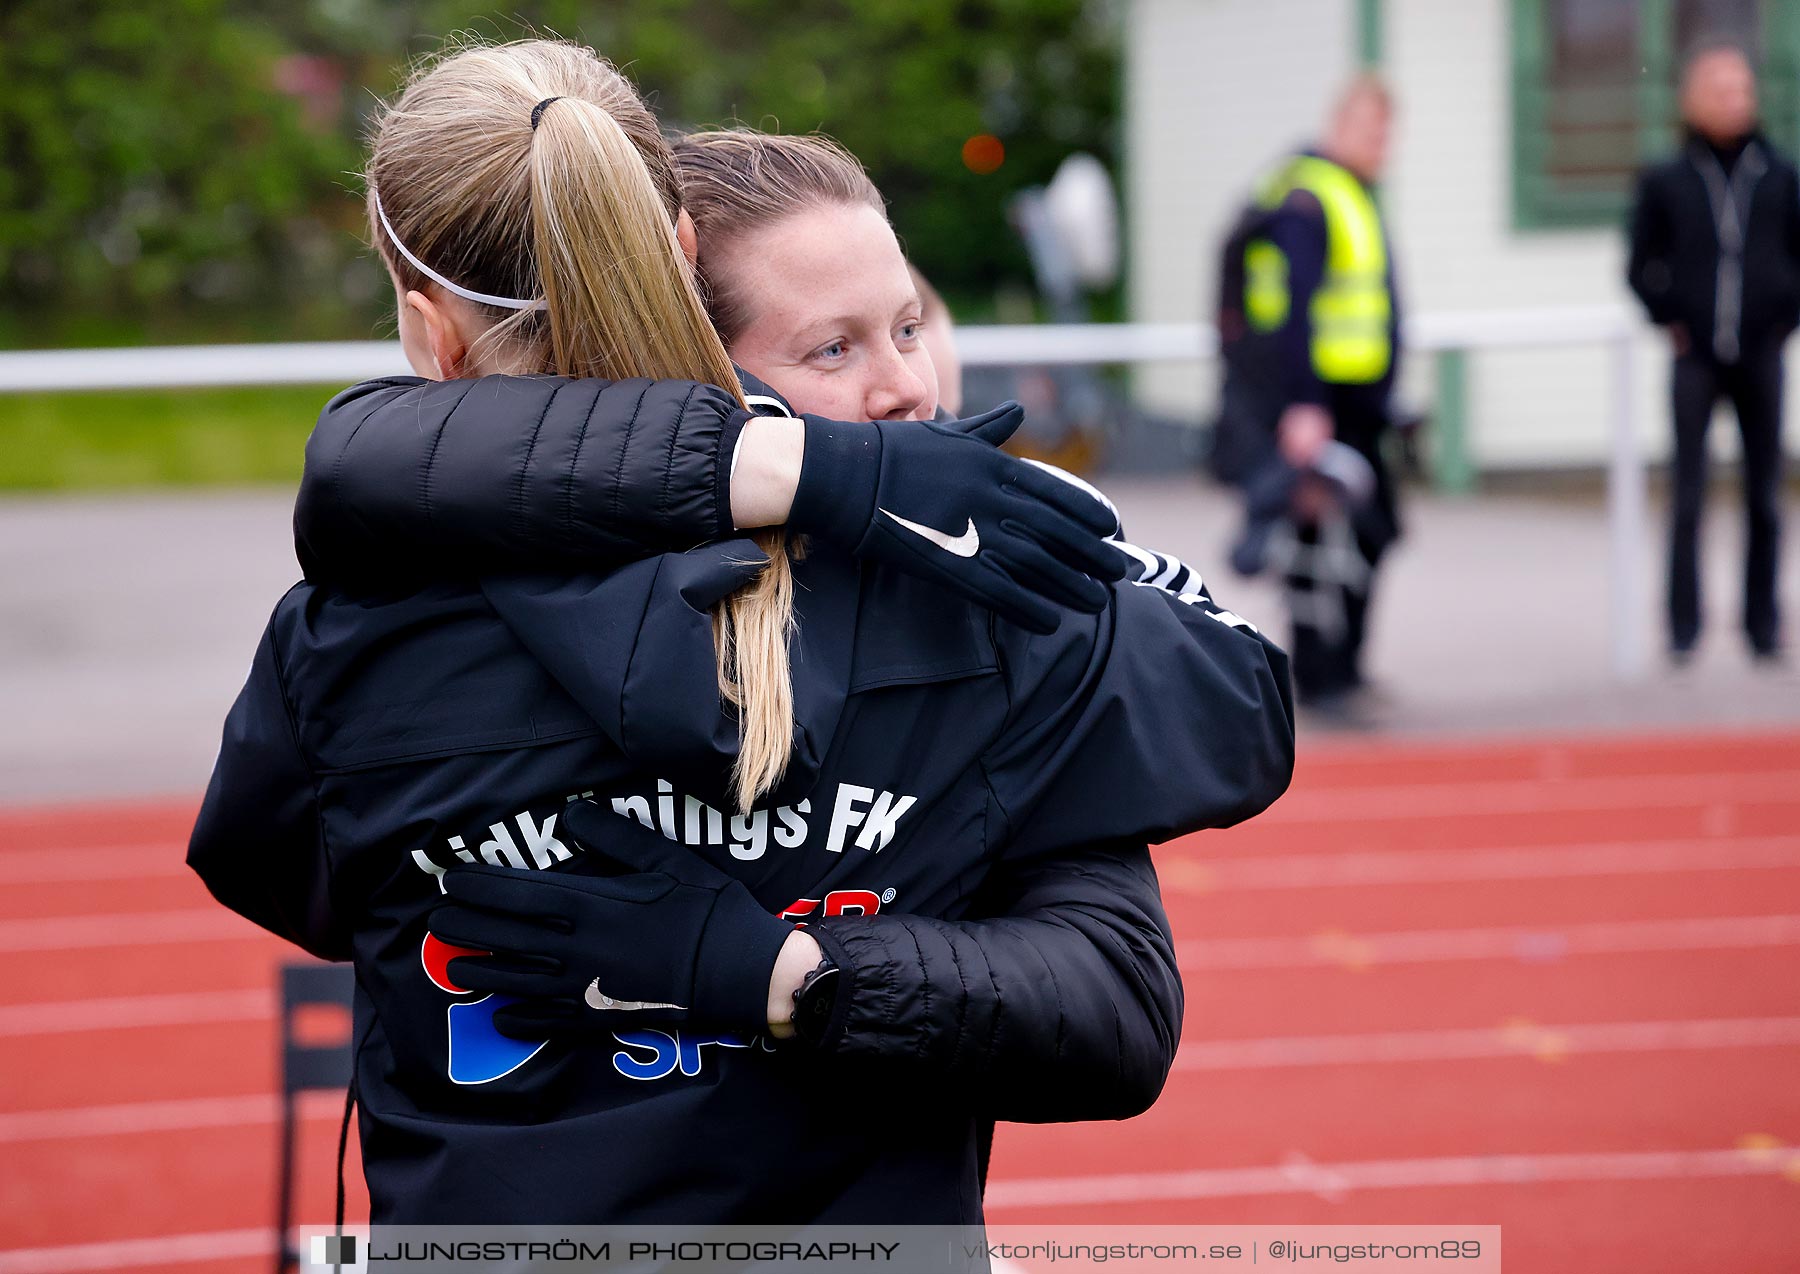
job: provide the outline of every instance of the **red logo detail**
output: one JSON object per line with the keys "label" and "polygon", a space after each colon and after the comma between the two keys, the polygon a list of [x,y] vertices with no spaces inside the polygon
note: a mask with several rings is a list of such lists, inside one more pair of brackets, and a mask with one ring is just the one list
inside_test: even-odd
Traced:
{"label": "red logo detail", "polygon": [[854,914],[861,915],[878,915],[882,901],[880,896],[869,890],[839,890],[830,892],[822,899],[801,898],[782,910],[779,917],[783,919],[795,919],[816,913],[825,917]]}
{"label": "red logo detail", "polygon": [[449,993],[459,995],[469,993],[469,989],[456,985],[448,974],[447,963],[455,957],[487,955],[492,953],[486,951],[457,946],[445,942],[428,932],[422,944],[421,959],[426,974],[437,987]]}

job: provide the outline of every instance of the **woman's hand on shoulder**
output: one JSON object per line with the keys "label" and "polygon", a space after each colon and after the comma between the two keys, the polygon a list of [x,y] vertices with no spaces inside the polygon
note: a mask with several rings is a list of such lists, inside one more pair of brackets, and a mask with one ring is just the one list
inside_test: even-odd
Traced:
{"label": "woman's hand on shoulder", "polygon": [[999,449],[1023,421],[1023,408],[1009,402],[981,416],[953,422],[888,421],[852,424],[806,415],[804,452],[788,525],[864,557],[930,581],[1030,631],[1046,634],[1057,629],[1063,609],[1097,614],[1107,603],[1105,583],[1125,577],[1128,559],[1105,539],[1118,529],[1117,512],[1093,491]]}

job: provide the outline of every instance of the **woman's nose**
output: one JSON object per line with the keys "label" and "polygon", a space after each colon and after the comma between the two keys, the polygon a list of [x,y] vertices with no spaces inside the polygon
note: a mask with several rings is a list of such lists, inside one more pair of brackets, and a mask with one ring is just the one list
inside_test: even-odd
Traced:
{"label": "woman's nose", "polygon": [[869,419],[906,419],[912,417],[924,402],[928,391],[924,382],[911,368],[899,350],[889,346],[865,402]]}

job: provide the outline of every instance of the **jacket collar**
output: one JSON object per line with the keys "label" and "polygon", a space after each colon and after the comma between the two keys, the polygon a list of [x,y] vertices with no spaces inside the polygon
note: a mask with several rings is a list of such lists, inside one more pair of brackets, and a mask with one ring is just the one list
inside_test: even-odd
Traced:
{"label": "jacket collar", "polygon": [[1753,128],[1730,146],[1722,147],[1690,126],[1683,126],[1684,150],[1693,161],[1699,162],[1704,158],[1710,158],[1722,168],[1728,168],[1726,156],[1730,158],[1729,168],[1734,168],[1737,161],[1754,153],[1761,159],[1769,144],[1760,126]]}

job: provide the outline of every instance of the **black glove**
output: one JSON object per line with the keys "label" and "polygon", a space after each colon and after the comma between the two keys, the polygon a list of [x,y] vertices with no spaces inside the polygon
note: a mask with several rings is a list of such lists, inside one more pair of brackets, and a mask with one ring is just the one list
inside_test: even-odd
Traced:
{"label": "black glove", "polygon": [[430,931],[446,943],[490,953],[451,959],[446,970],[456,986],[519,998],[494,1013],[495,1026],[508,1035],[534,1039],[558,1032],[611,1031],[635,1024],[698,1020],[732,1029],[765,1030],[769,985],[778,953],[794,927],[761,907],[743,883],[717,869],[694,852],[625,817],[583,800],[566,806],[562,827],[587,853],[575,859],[593,867],[598,856],[627,867],[627,875],[598,876],[475,865],[452,867],[442,878],[447,899],[431,913]]}
{"label": "black glove", "polygon": [[1108,592],[1101,582],[1122,579],[1128,566],[1125,556],[1102,539],[1117,529],[1116,513],[1074,485],[998,449],[1024,419],[1021,406],[1008,403],[982,416],[946,424],[912,421],[847,424],[805,415],[805,453],[788,525],[940,585],[1032,632],[1054,632],[1062,606],[1093,614],[1105,608]]}

